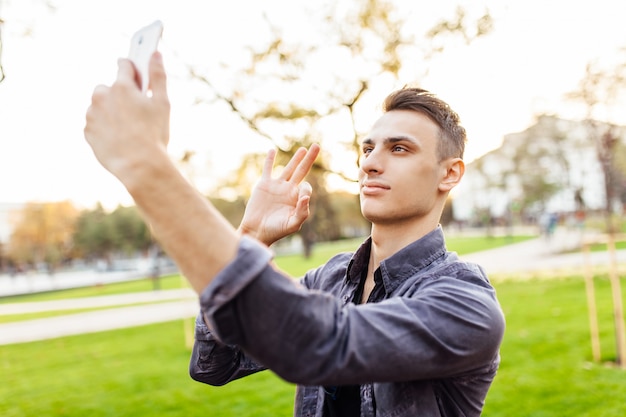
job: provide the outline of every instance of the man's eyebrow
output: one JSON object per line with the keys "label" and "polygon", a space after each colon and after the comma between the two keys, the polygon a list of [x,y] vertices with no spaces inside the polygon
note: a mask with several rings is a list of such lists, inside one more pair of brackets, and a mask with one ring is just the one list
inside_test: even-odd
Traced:
{"label": "man's eyebrow", "polygon": [[[417,140],[413,138],[408,136],[401,135],[399,136],[394,136],[383,139],[383,144],[396,143],[405,141],[410,142],[417,145],[419,144]],[[366,138],[362,141],[362,145],[369,144],[367,145],[374,144],[374,140],[371,138]]]}
{"label": "man's eyebrow", "polygon": [[402,136],[396,136],[387,138],[382,142],[385,143],[396,143],[405,141],[417,144],[417,140],[412,137],[406,136],[400,135]]}

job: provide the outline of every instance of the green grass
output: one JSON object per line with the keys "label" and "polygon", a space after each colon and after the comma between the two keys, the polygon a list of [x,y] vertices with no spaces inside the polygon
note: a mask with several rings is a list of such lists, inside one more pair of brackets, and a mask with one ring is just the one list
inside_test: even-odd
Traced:
{"label": "green grass", "polygon": [[[93,286],[63,290],[12,296],[4,297],[0,297],[0,304],[5,303],[24,302],[45,301],[63,299],[68,299],[99,296],[122,294],[134,292],[153,291],[155,285],[151,279],[140,279],[131,281],[102,285]],[[171,289],[177,289],[186,285],[179,275],[162,276],[159,280],[159,288],[164,290]]]}
{"label": "green grass", "polygon": [[626,415],[626,403],[623,396],[626,371],[615,368],[614,363],[616,354],[610,286],[606,278],[596,279],[596,288],[603,364],[591,363],[591,347],[584,282],[581,277],[560,280],[536,280],[524,282],[507,281],[496,285],[500,301],[507,318],[507,329],[502,347],[502,364],[487,401],[484,416],[527,416],[538,417],[559,416],[620,417]]}
{"label": "green grass", "polygon": [[286,416],[291,414],[294,388],[267,371],[219,388],[212,387],[192,381],[187,373],[190,350],[185,345],[182,320],[128,329],[55,339],[48,341],[6,346],[0,346],[0,373],[2,380],[0,387],[0,415],[4,417],[47,416],[85,417],[190,416]]}
{"label": "green grass", "polygon": [[[212,387],[192,381],[187,374],[190,349],[185,342],[184,326],[191,326],[191,321],[187,320],[16,345],[0,346],[0,415],[4,417],[59,416],[121,417],[162,416],[288,416],[292,414],[294,386],[282,381],[270,372],[263,372],[221,387]],[[501,352],[502,364],[488,397],[483,415],[489,417],[621,417],[626,415],[626,403],[623,396],[626,371],[614,367],[616,353],[610,286],[606,277],[596,278],[596,294],[601,332],[602,364],[592,363],[585,289],[582,277],[558,279],[544,278],[525,281],[500,280],[494,284],[507,319],[507,328]],[[295,275],[304,261],[299,257],[279,257],[276,262]],[[318,263],[337,251],[339,245],[322,252],[321,244],[314,257]],[[455,242],[451,239],[448,246],[452,250],[467,253],[461,241]],[[172,284],[180,285],[180,279],[173,278]],[[117,293],[120,287],[107,290]],[[63,296],[65,291],[50,295]]]}
{"label": "green grass", "polygon": [[[228,416],[291,416],[294,388],[267,371],[222,387],[212,387],[192,381],[187,374],[189,350],[184,341],[183,321],[176,321],[129,329],[0,347],[0,414],[4,417],[49,416],[189,416],[193,415]],[[502,365],[487,399],[484,417],[554,417],[558,416],[597,417],[621,417],[626,414],[626,404],[622,395],[626,373],[610,364],[616,358],[609,281],[602,277],[595,282],[600,317],[603,364],[592,364],[584,284],[581,277],[550,279],[521,282],[507,281],[495,283],[507,320],[507,329],[502,347]]]}
{"label": "green grass", "polygon": [[524,235],[526,236],[505,236],[483,237],[458,237],[446,238],[446,241],[448,250],[456,252],[460,255],[497,248],[505,245],[519,243],[531,239],[538,237],[536,236]]}
{"label": "green grass", "polygon": [[[590,251],[595,252],[601,251],[605,251],[609,250],[606,243],[600,243],[596,244],[593,244],[589,246]],[[615,242],[615,248],[618,250],[626,249],[626,241],[619,241]]]}
{"label": "green grass", "polygon": [[[280,256],[276,258],[276,262],[281,268],[295,276],[301,276],[309,270],[325,262],[334,255],[340,252],[352,251],[356,250],[363,240],[359,239],[356,240],[349,240],[314,246],[314,256],[308,259],[299,254],[295,255]],[[446,241],[448,250],[456,252],[460,255],[499,247],[505,245],[522,242],[537,236],[508,236],[488,237],[484,237],[446,237]]]}
{"label": "green grass", "polygon": [[[45,311],[31,313],[9,314],[0,314],[0,324],[19,321],[31,320],[73,314],[94,311],[112,309],[122,305],[114,305],[112,306],[108,306],[85,308],[69,309]],[[165,303],[173,301],[167,298],[166,300],[160,300],[147,302],[122,304],[124,307],[128,307],[148,304]]]}
{"label": "green grass", "polygon": [[[0,324],[5,323],[38,319],[66,315],[71,314],[75,314],[102,309],[103,310],[107,308],[88,308],[65,310],[59,310],[40,312],[33,313],[15,314],[0,314]],[[116,306],[110,306],[109,308],[116,308]]]}
{"label": "green grass", "polygon": [[303,276],[307,271],[324,263],[333,256],[341,252],[351,252],[356,250],[363,241],[363,239],[351,239],[315,245],[311,257],[305,258],[302,254],[284,255],[276,256],[275,261],[278,266],[292,276],[297,277]]}

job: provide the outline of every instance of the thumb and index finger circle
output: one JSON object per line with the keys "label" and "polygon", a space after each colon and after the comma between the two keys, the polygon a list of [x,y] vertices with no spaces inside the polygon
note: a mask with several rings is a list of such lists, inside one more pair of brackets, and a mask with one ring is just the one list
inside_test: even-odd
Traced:
{"label": "thumb and index finger circle", "polygon": [[304,196],[306,196],[310,197],[312,194],[312,187],[309,182],[303,181],[298,187],[298,197],[300,198]]}

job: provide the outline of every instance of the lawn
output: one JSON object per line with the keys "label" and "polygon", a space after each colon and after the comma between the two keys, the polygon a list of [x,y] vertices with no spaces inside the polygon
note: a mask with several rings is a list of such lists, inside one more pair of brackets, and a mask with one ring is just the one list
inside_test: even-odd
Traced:
{"label": "lawn", "polygon": [[[342,241],[322,245],[318,245],[315,249],[314,256],[309,259],[304,259],[299,255],[293,255],[277,257],[276,261],[279,266],[290,273],[294,276],[301,276],[312,268],[317,266],[329,259],[332,256],[342,251],[355,251],[363,239]],[[494,248],[509,244],[522,242],[537,236],[524,235],[522,236],[505,236],[483,237],[446,237],[446,241],[448,250],[459,253],[460,255]]]}
{"label": "lawn", "polygon": [[[185,346],[182,320],[129,329],[63,338],[47,341],[0,347],[0,372],[3,382],[0,386],[0,413],[3,417],[32,416],[186,416],[197,415],[224,416],[289,416],[291,411],[294,388],[267,371],[223,387],[211,387],[191,381],[187,375],[189,348]],[[497,417],[524,416],[541,417],[556,416],[623,417],[626,413],[626,403],[623,399],[625,372],[611,365],[615,355],[609,286],[606,279],[598,279],[597,287],[604,364],[591,364],[584,284],[581,277],[521,282],[506,281],[495,284],[507,319],[507,330],[502,349],[502,366],[488,397],[484,415]]]}
{"label": "lawn", "polygon": [[[67,299],[96,296],[114,295],[135,292],[150,291],[154,289],[154,282],[150,279],[136,280],[111,284],[85,287],[64,290],[4,297],[0,297],[0,303],[27,302]],[[185,284],[183,279],[178,275],[172,275],[164,276],[159,279],[159,288],[167,290],[180,288]]]}
{"label": "lawn", "polygon": [[294,388],[268,372],[261,373],[221,388],[215,388],[192,381],[187,372],[190,352],[184,341],[183,321],[177,321],[133,328],[17,345],[0,346],[0,373],[2,380],[0,387],[0,416],[5,417],[40,416],[110,417],[167,416],[287,416],[291,413]]}
{"label": "lawn", "polygon": [[522,416],[543,417],[554,416],[623,417],[626,413],[626,402],[623,395],[626,370],[617,369],[614,364],[616,354],[610,286],[607,277],[596,278],[596,293],[601,334],[602,364],[591,363],[591,348],[584,283],[582,277],[571,277],[566,279],[547,279],[522,282],[507,281],[495,284],[499,298],[507,319],[507,328],[501,352],[502,358],[501,367],[487,401],[484,416]]}
{"label": "lawn", "polygon": [[[0,415],[4,417],[49,416],[200,416],[288,416],[292,414],[294,388],[269,372],[264,372],[221,387],[212,387],[192,381],[187,374],[189,347],[185,345],[183,320],[141,327],[0,347]],[[623,397],[626,372],[613,366],[615,354],[610,288],[606,277],[599,277],[595,286],[600,318],[603,364],[592,364],[584,284],[581,276],[558,279],[543,278],[521,282],[506,280],[495,284],[507,321],[501,368],[487,399],[484,417],[546,417],[559,416],[620,417],[626,415],[626,403]],[[290,265],[297,264],[297,258],[283,257],[276,260],[285,269],[297,275]],[[315,255],[318,263],[331,254],[320,250]],[[463,253],[463,249],[455,249],[450,241],[449,248]]]}

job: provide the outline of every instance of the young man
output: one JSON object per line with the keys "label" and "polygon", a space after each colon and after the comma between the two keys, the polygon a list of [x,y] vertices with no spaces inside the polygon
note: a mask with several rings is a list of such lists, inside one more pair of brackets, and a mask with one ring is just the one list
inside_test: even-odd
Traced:
{"label": "young man", "polygon": [[297,284],[273,266],[267,245],[297,230],[308,215],[309,188],[303,181],[320,149],[299,150],[278,178],[272,178],[274,152],[269,153],[260,182],[253,193],[237,233],[202,196],[186,183],[167,156],[169,107],[164,70],[158,53],[153,56],[150,68],[152,97],[143,96],[134,83],[134,69],[128,61],[120,60],[117,81],[110,87],[96,87],[88,113],[85,135],[100,162],[126,186],[162,244],[200,295],[201,313],[197,319],[196,340],[189,369],[193,378],[216,386],[267,368],[287,380],[298,384],[295,409],[296,416],[479,416],[499,363],[499,348],[505,324],[495,293],[480,267],[460,261],[456,255],[446,251],[443,234],[438,222],[449,191],[460,182],[464,172],[463,156],[465,133],[456,115],[443,101],[420,89],[404,89],[391,94],[385,102],[385,112],[363,141],[359,177],[362,214],[372,223],[371,235],[354,254],[341,254],[309,273]]}

